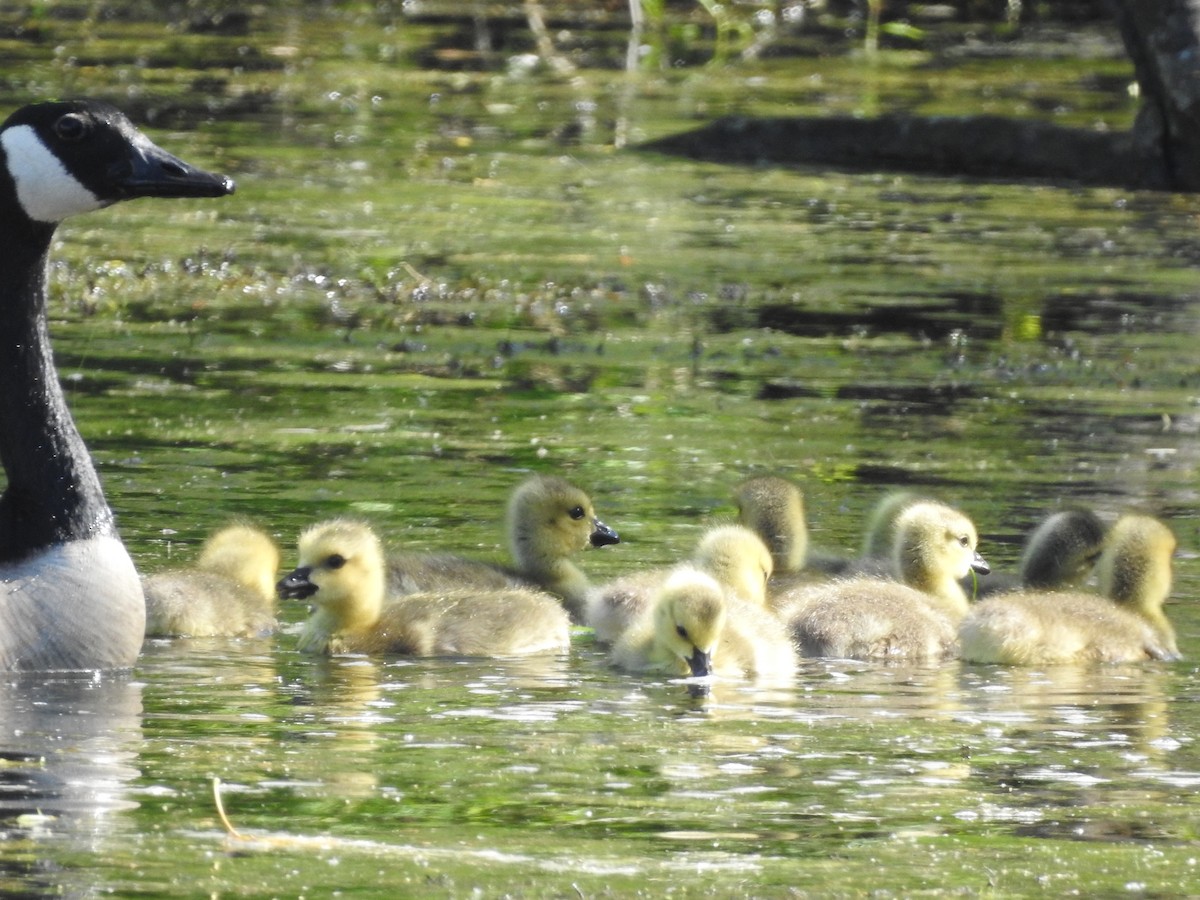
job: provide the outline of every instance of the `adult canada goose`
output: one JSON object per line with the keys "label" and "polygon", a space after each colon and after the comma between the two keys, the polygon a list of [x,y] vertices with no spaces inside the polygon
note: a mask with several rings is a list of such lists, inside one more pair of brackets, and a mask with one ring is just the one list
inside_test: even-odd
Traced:
{"label": "adult canada goose", "polygon": [[[773,560],[765,544],[752,530],[739,525],[726,525],[709,528],[701,537],[690,559],[690,564],[714,578],[726,593],[748,603],[766,606],[766,583],[773,570]],[[610,644],[637,619],[659,594],[665,582],[673,572],[674,568],[654,568],[617,578],[590,590],[587,595],[586,623],[593,629],[596,640],[603,644]]]}
{"label": "adult canada goose", "polygon": [[66,217],[138,197],[218,197],[234,192],[232,180],[193,168],[157,147],[113,106],[98,101],[80,100],[28,105],[14,112],[0,128],[0,413],[0,456],[8,481],[0,505],[0,670],[101,669],[128,667],[135,662],[143,638],[145,609],[139,577],[120,539],[94,465],[66,406],[51,352],[46,315],[46,271],[49,248],[56,226]]}
{"label": "adult canada goose", "polygon": [[506,533],[513,564],[512,568],[446,553],[391,553],[388,557],[388,587],[397,594],[467,588],[537,587],[559,596],[575,621],[583,622],[585,597],[589,584],[587,577],[569,558],[582,549],[619,543],[618,533],[600,521],[587,494],[566,480],[554,476],[534,475],[520,484],[510,496],[506,514]]}
{"label": "adult canada goose", "polygon": [[569,648],[570,620],[558,600],[547,593],[521,588],[461,588],[401,595],[387,595],[384,552],[378,538],[369,525],[342,519],[314,525],[299,537],[299,566],[277,584],[283,598],[312,599],[315,609],[302,630],[298,645],[303,652],[505,657],[544,652],[564,652]]}
{"label": "adult canada goose", "polygon": [[1153,659],[1179,659],[1175,633],[1162,608],[1171,588],[1171,558],[1177,542],[1168,527],[1154,518],[1141,515],[1122,516],[1109,531],[1097,568],[1099,594],[1064,591],[1022,591],[990,597],[975,605],[960,626],[961,655],[966,661],[1033,665],[1094,662],[1117,663]]}
{"label": "adult canada goose", "polygon": [[987,565],[976,550],[977,534],[969,518],[942,504],[921,501],[906,508],[896,520],[894,564],[904,583],[878,577],[859,577],[820,584],[794,597],[791,609],[785,611],[794,639],[803,655],[860,658],[901,658],[913,661],[931,661],[954,653],[957,624],[968,611],[968,603],[959,581],[970,569],[987,573]]}
{"label": "adult canada goose", "polygon": [[259,528],[246,524],[234,524],[219,529],[207,539],[193,567],[163,571],[143,578],[146,609],[146,636],[234,637],[262,635],[275,627],[276,582],[281,555],[275,541]]}
{"label": "adult canada goose", "polygon": [[613,644],[610,657],[614,666],[628,671],[683,676],[701,676],[785,678],[794,674],[797,659],[780,621],[762,607],[729,595],[710,575],[686,563],[671,572],[648,607]]}

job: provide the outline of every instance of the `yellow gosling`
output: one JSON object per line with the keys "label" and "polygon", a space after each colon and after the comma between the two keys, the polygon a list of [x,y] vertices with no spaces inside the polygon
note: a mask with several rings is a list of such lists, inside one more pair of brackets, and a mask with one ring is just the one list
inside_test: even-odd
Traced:
{"label": "yellow gosling", "polygon": [[904,583],[872,576],[838,580],[814,587],[795,598],[787,616],[792,635],[802,655],[869,659],[880,658],[930,661],[955,654],[957,625],[969,608],[959,580],[972,570],[987,572],[987,565],[976,550],[977,534],[969,518],[947,506],[925,501],[912,504],[897,517],[893,562]]}
{"label": "yellow gosling", "polygon": [[909,507],[926,499],[912,491],[895,491],[884,496],[873,509],[864,532],[864,538],[861,556],[867,559],[890,560],[895,544],[897,518]]}
{"label": "yellow gosling", "polygon": [[619,543],[618,534],[598,519],[588,494],[569,482],[554,476],[534,475],[515,488],[508,503],[505,529],[513,565],[509,567],[448,554],[393,553],[388,556],[388,583],[394,594],[465,589],[495,589],[512,587],[539,588],[559,596],[574,620],[583,623],[585,598],[589,585],[587,577],[570,558],[583,549]]}
{"label": "yellow gosling", "polygon": [[774,570],[774,560],[766,545],[752,530],[739,525],[726,525],[712,528],[705,532],[697,546],[692,559],[697,568],[709,574],[731,595],[745,602],[762,607],[766,606],[767,584]]}
{"label": "yellow gosling", "polygon": [[146,636],[232,637],[253,636],[269,632],[275,628],[275,583],[280,563],[280,552],[275,542],[263,530],[247,524],[235,524],[219,529],[207,539],[193,568],[166,571],[145,577],[142,582],[146,606]]}
{"label": "yellow gosling", "polygon": [[[774,568],[771,555],[760,538],[747,528],[735,524],[710,528],[702,536],[690,560],[693,565],[713,577],[726,593],[748,603],[766,606],[766,582]],[[673,570],[658,568],[616,579],[589,592],[586,621],[593,629],[598,642],[609,645],[650,606]]]}
{"label": "yellow gosling", "polygon": [[1169,528],[1154,518],[1141,515],[1125,515],[1110,529],[1097,568],[1100,593],[1023,591],[991,597],[976,605],[959,627],[962,657],[973,662],[1037,665],[1068,663],[1121,663],[1152,659],[1171,660],[1180,658],[1175,633],[1162,608],[1171,588],[1171,559],[1177,543]]}
{"label": "yellow gosling", "polygon": [[775,590],[832,574],[843,574],[855,561],[839,555],[814,548],[810,542],[802,490],[794,483],[780,476],[757,476],[744,481],[735,489],[734,496],[739,522],[759,535],[770,551],[774,560]]}
{"label": "yellow gosling", "polygon": [[795,653],[778,620],[761,607],[728,596],[721,586],[709,575],[690,565],[682,565],[672,572],[648,609],[617,639],[610,652],[612,665],[628,671],[676,676],[702,676],[784,678],[793,676],[796,664]]}
{"label": "yellow gosling", "polygon": [[299,536],[299,566],[278,583],[281,597],[312,600],[315,609],[300,634],[298,649],[311,653],[346,653],[502,657],[569,650],[570,620],[557,599],[547,594],[523,588],[462,588],[386,597],[386,566],[382,545],[370,526],[347,520],[336,520],[314,526]]}
{"label": "yellow gosling", "polygon": [[776,571],[783,573],[800,571],[805,567],[808,549],[808,533],[802,492],[793,482],[777,476],[758,476],[744,481],[735,489],[734,498],[740,523],[753,531],[760,537],[771,553]]}

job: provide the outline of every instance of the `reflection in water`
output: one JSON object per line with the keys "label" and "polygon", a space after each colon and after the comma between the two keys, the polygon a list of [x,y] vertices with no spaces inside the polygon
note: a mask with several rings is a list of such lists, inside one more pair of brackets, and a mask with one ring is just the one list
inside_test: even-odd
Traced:
{"label": "reflection in water", "polygon": [[96,871],[70,867],[62,861],[70,853],[90,854],[104,851],[117,831],[113,816],[138,806],[129,796],[130,783],[139,776],[136,759],[141,738],[142,686],[126,677],[88,673],[41,674],[6,678],[0,685],[0,824],[5,833],[5,852],[0,857],[0,888],[6,895],[59,896],[95,887]]}
{"label": "reflection in water", "polygon": [[1057,745],[1067,738],[1075,748],[1103,745],[1125,747],[1149,759],[1160,757],[1171,745],[1166,689],[1167,667],[1151,665],[1106,666],[1060,666],[1042,668],[969,666],[963,669],[963,692],[971,701],[964,718],[986,724],[1004,725],[1011,736],[1034,741],[1052,739]]}
{"label": "reflection in water", "polygon": [[[974,813],[987,821],[1008,823],[1014,836],[1103,842],[1152,841],[1168,836],[1160,826],[1147,820],[1150,809],[1171,799],[1172,788],[1165,782],[1155,791],[1156,773],[1169,771],[1171,752],[1180,745],[1171,735],[1167,698],[1168,667],[1162,666],[1063,666],[1034,669],[1022,667],[965,667],[964,690],[974,700],[962,719],[982,725],[994,746],[986,759],[973,760],[973,778],[984,786],[987,798]],[[1137,779],[1136,790],[1124,785],[1127,778]]]}

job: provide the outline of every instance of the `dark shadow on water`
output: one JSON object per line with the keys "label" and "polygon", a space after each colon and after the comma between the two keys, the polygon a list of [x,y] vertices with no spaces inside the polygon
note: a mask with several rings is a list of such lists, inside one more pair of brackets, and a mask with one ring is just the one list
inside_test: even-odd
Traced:
{"label": "dark shadow on water", "polygon": [[741,164],[805,165],[820,164],[846,170],[899,171],[1005,180],[1040,180],[1054,183],[1168,190],[1162,168],[1140,151],[1130,134],[1073,129],[1042,122],[983,115],[932,117],[890,115],[871,119],[832,116],[817,118],[785,117],[769,118],[725,117],[697,129],[643,144],[640,149],[710,161]]}

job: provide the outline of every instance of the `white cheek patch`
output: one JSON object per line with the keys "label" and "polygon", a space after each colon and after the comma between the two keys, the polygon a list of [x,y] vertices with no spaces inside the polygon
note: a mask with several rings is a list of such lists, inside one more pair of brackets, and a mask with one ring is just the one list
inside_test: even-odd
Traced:
{"label": "white cheek patch", "polygon": [[6,156],[8,170],[14,181],[19,202],[27,215],[33,220],[48,223],[56,223],[71,215],[98,209],[105,205],[67,171],[59,160],[43,143],[31,126],[22,125],[9,128],[0,133],[0,143]]}

